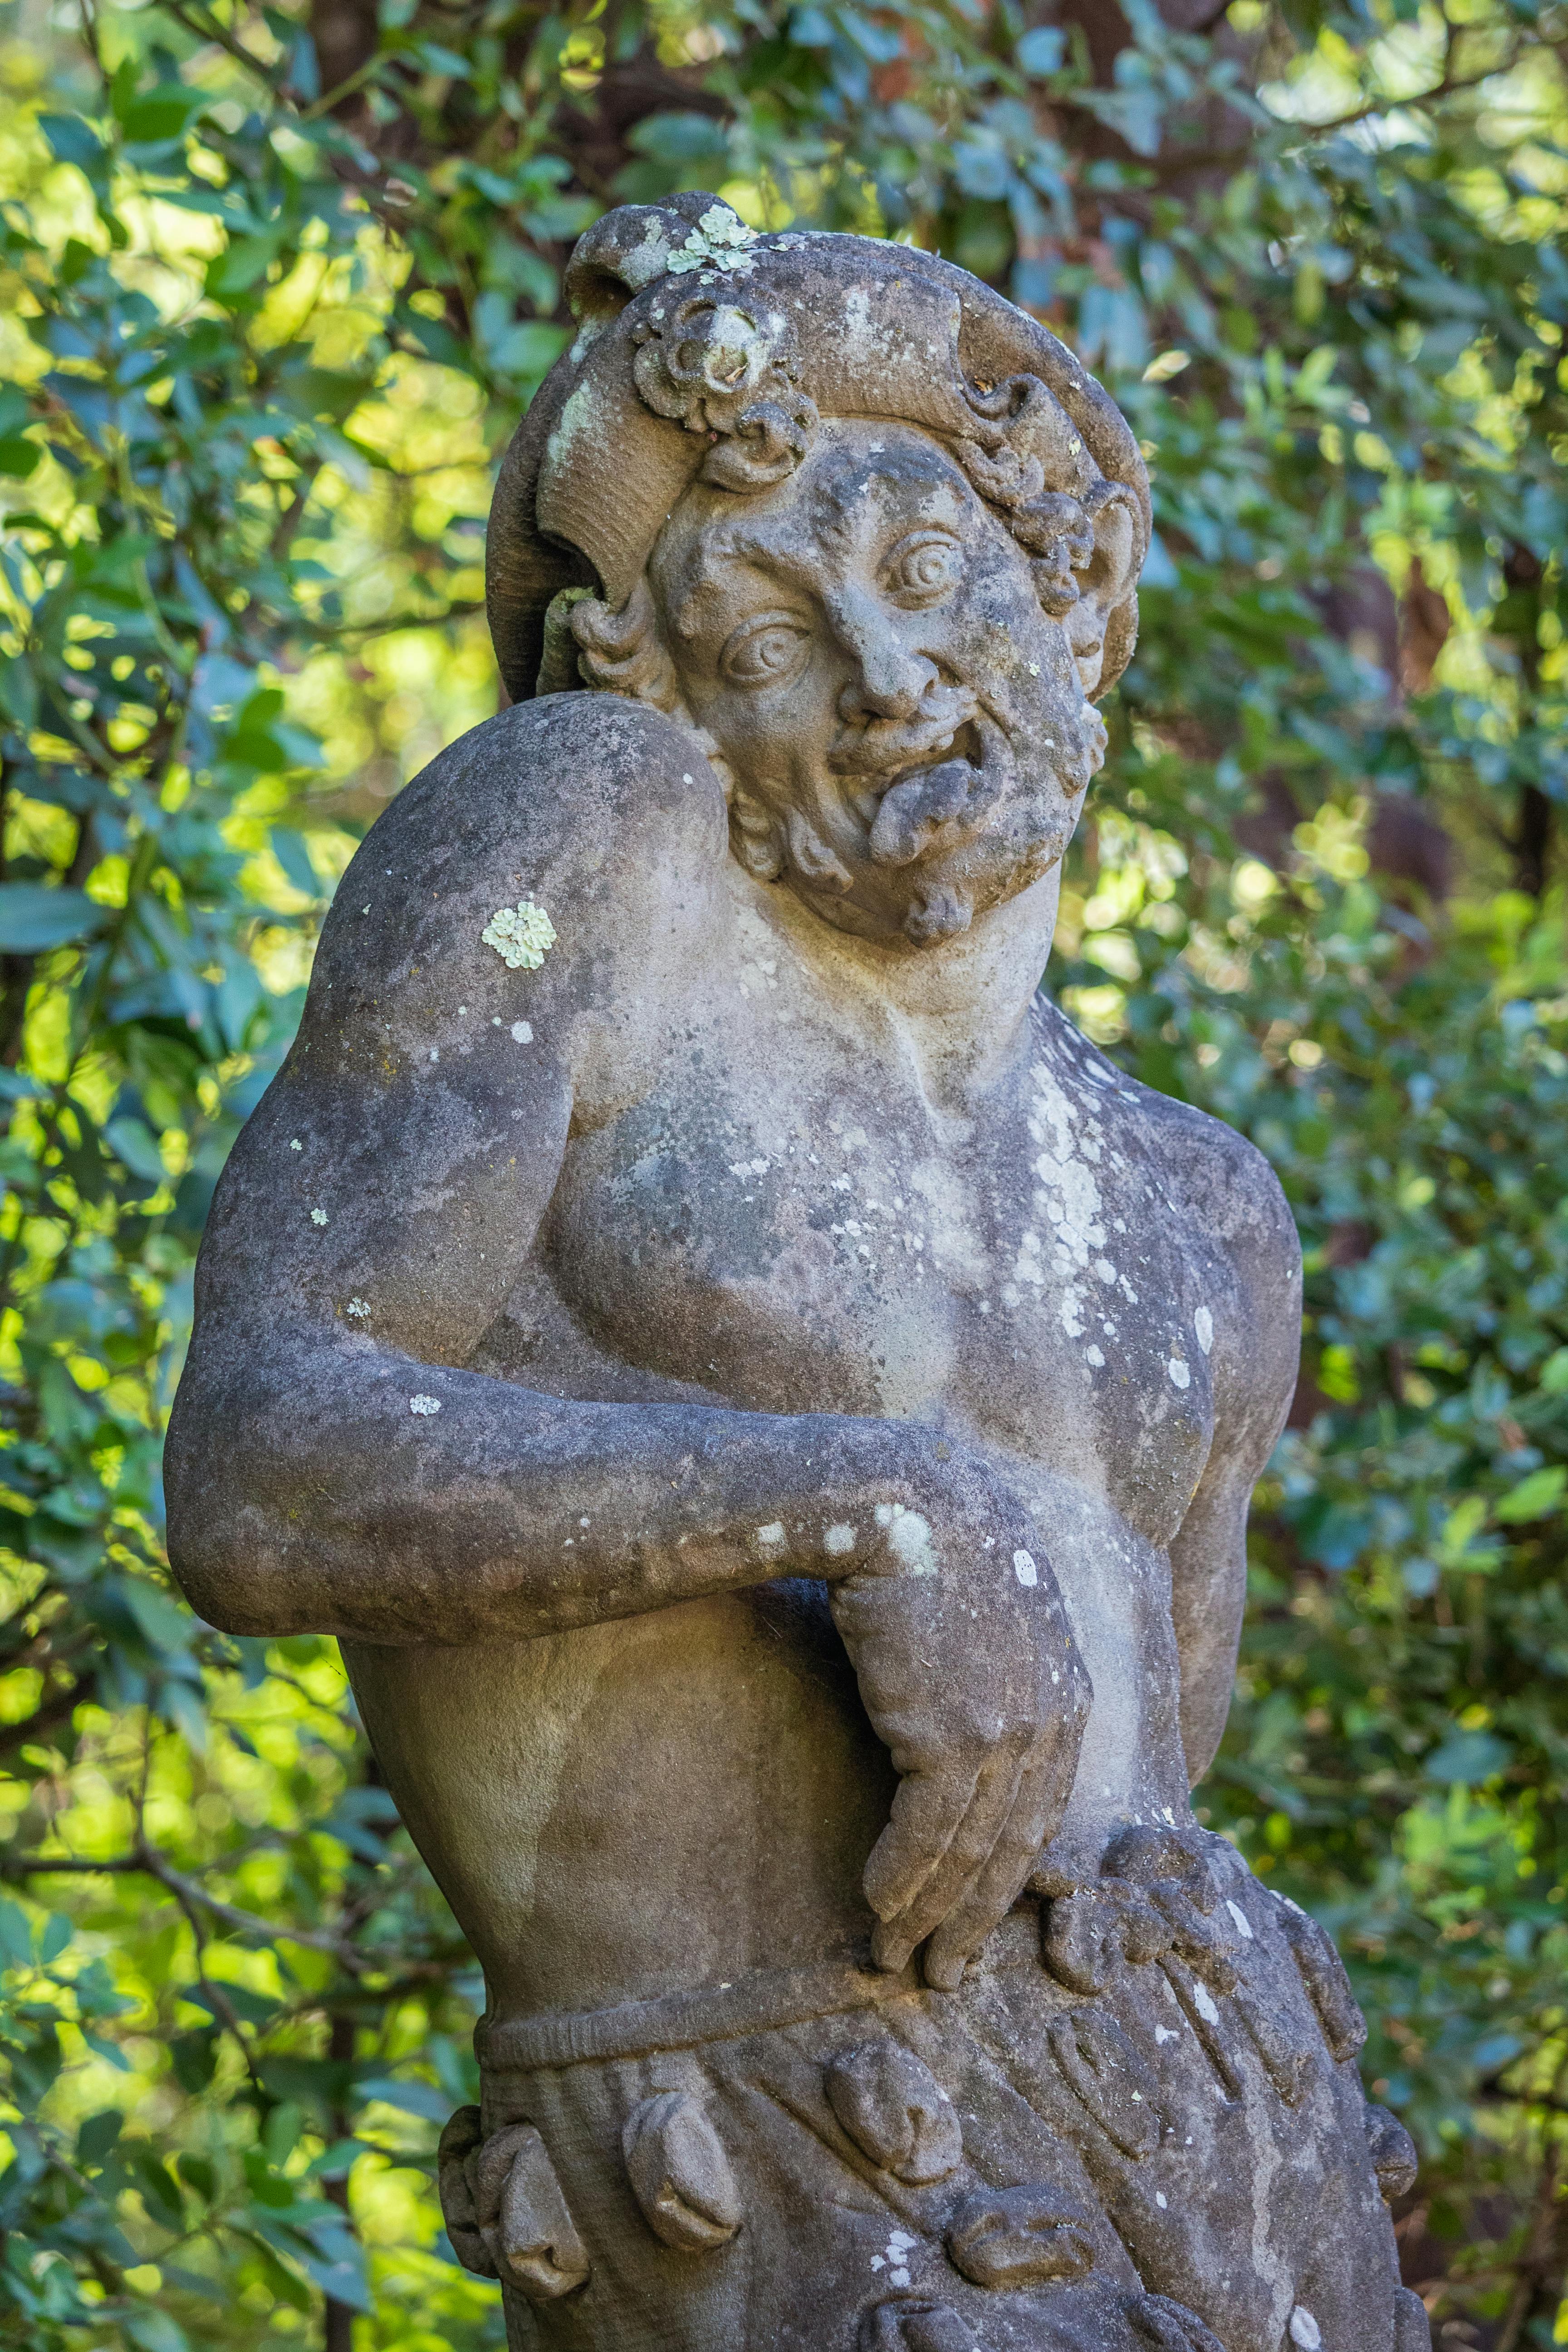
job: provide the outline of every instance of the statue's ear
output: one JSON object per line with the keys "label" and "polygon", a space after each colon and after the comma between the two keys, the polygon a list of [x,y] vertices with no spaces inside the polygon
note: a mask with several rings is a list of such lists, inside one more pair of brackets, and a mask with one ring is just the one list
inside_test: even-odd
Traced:
{"label": "statue's ear", "polygon": [[1094,696],[1100,684],[1105,657],[1108,625],[1131,597],[1147,548],[1144,518],[1132,491],[1121,483],[1101,482],[1082,501],[1093,530],[1095,547],[1088,563],[1076,576],[1079,597],[1066,615],[1066,628],[1086,695]]}

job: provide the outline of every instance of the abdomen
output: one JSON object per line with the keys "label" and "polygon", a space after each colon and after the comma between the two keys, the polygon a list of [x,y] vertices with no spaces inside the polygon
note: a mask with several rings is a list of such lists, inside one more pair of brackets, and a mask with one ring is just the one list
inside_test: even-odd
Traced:
{"label": "abdomen", "polygon": [[405,1821],[486,1969],[492,2015],[588,2008],[855,1953],[870,1927],[859,1876],[891,1803],[896,1776],[867,1721],[819,1587],[789,1581],[517,1644],[398,1649],[344,1643],[345,1661],[380,1765]]}

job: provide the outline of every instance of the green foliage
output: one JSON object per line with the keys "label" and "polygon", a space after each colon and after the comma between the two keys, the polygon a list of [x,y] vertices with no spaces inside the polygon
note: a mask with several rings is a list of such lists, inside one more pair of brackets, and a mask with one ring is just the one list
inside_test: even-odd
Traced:
{"label": "green foliage", "polygon": [[1083,30],[1004,5],[539,7],[402,0],[355,11],[153,0],[1,49],[0,699],[5,815],[0,882],[0,1859],[16,1899],[0,1901],[0,2344],[241,2347],[276,2337],[428,2352],[501,2342],[495,2293],[453,2264],[429,2188],[438,2120],[472,2093],[473,1963],[377,1785],[331,1643],[234,1643],[195,1624],[170,1588],[161,1553],[158,1444],[188,1322],[194,1249],[223,1154],[290,1037],[316,919],[360,832],[422,759],[493,706],[479,560],[490,463],[565,335],[559,283],[571,240],[609,202],[710,186],[758,225],[846,226],[938,246],[1038,310],[1111,383],[1150,453],[1158,514],[1140,654],[1110,710],[1114,753],[1065,892],[1058,984],[1078,1017],[1143,1076],[1243,1126],[1279,1168],[1308,1247],[1307,1378],[1257,1514],[1254,1601],[1231,1733],[1201,1801],[1264,1873],[1336,1927],[1373,2021],[1368,2081],[1410,2121],[1427,2159],[1405,2254],[1437,2312],[1503,2351],[1550,2339],[1562,2276],[1568,1446],[1568,979],[1553,815],[1568,792],[1565,730],[1563,13],[1511,0],[1239,0],[1208,34],[1179,34],[1129,0],[1097,80]]}

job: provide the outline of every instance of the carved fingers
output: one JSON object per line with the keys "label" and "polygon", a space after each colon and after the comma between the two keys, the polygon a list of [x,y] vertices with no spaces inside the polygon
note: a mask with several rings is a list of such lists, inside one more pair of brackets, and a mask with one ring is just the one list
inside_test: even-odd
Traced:
{"label": "carved fingers", "polygon": [[895,1797],[892,1816],[867,1865],[865,1889],[879,1921],[873,1937],[873,1955],[879,1968],[902,1969],[915,1948],[963,1906],[965,1897],[980,1879],[1005,1826],[1023,1767],[1018,1756],[1005,1754],[984,1761],[976,1772],[952,1767],[906,1775]]}
{"label": "carved fingers", "polygon": [[921,1515],[906,1512],[890,1532],[889,1566],[856,1575],[833,1589],[833,1607],[870,1717],[901,1776],[889,1823],[866,1865],[865,1892],[878,1920],[872,1952],[879,1967],[899,1970],[927,1939],[926,1978],[948,1990],[1017,1895],[1067,1804],[1090,1697],[1049,1565],[1010,1539],[964,1547],[970,1557],[961,1569],[949,1564],[956,1546]]}
{"label": "carved fingers", "polygon": [[1190,2310],[1172,2299],[1157,2294],[1146,2294],[1134,2305],[1129,2315],[1137,2335],[1156,2352],[1222,2352],[1222,2348],[1203,2321]]}
{"label": "carved fingers", "polygon": [[1033,2186],[976,2191],[962,2203],[948,2230],[946,2242],[950,2260],[963,2274],[984,2288],[1018,2290],[1045,2283],[1082,2279],[1095,2265],[1095,2246],[1092,2219],[1075,2201],[1049,2189]]}
{"label": "carved fingers", "polygon": [[1034,1754],[1020,1769],[1006,1817],[991,1852],[932,1936],[924,1963],[929,1983],[948,1990],[958,1983],[966,1961],[976,1953],[994,1927],[1005,1916],[1026,1882],[1059,1810],[1060,1770],[1058,1757]]}
{"label": "carved fingers", "polygon": [[967,2321],[949,2305],[921,2298],[906,2297],[879,2305],[867,2315],[860,2332],[860,2352],[977,2352],[977,2340]]}

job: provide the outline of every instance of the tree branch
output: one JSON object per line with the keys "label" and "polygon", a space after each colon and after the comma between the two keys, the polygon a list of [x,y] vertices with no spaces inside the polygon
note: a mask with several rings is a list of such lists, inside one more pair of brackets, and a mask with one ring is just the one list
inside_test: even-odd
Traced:
{"label": "tree branch", "polygon": [[1295,127],[1316,136],[1347,128],[1376,115],[1386,114],[1403,109],[1430,105],[1441,99],[1481,87],[1485,82],[1512,70],[1528,45],[1519,43],[1506,60],[1490,64],[1481,72],[1468,76],[1454,77],[1447,75],[1429,89],[1402,97],[1386,96],[1368,101],[1353,110],[1321,122],[1301,122]]}
{"label": "tree branch", "polygon": [[184,1907],[195,1904],[236,1932],[270,1943],[289,1941],[330,1954],[353,1977],[363,1973],[371,1965],[350,1940],[328,1931],[280,1926],[214,1895],[177,1870],[152,1846],[142,1842],[128,1854],[93,1860],[31,1855],[7,1857],[0,1861],[0,1877],[20,1880],[42,1874],[109,1875],[147,1874],[162,1885]]}

